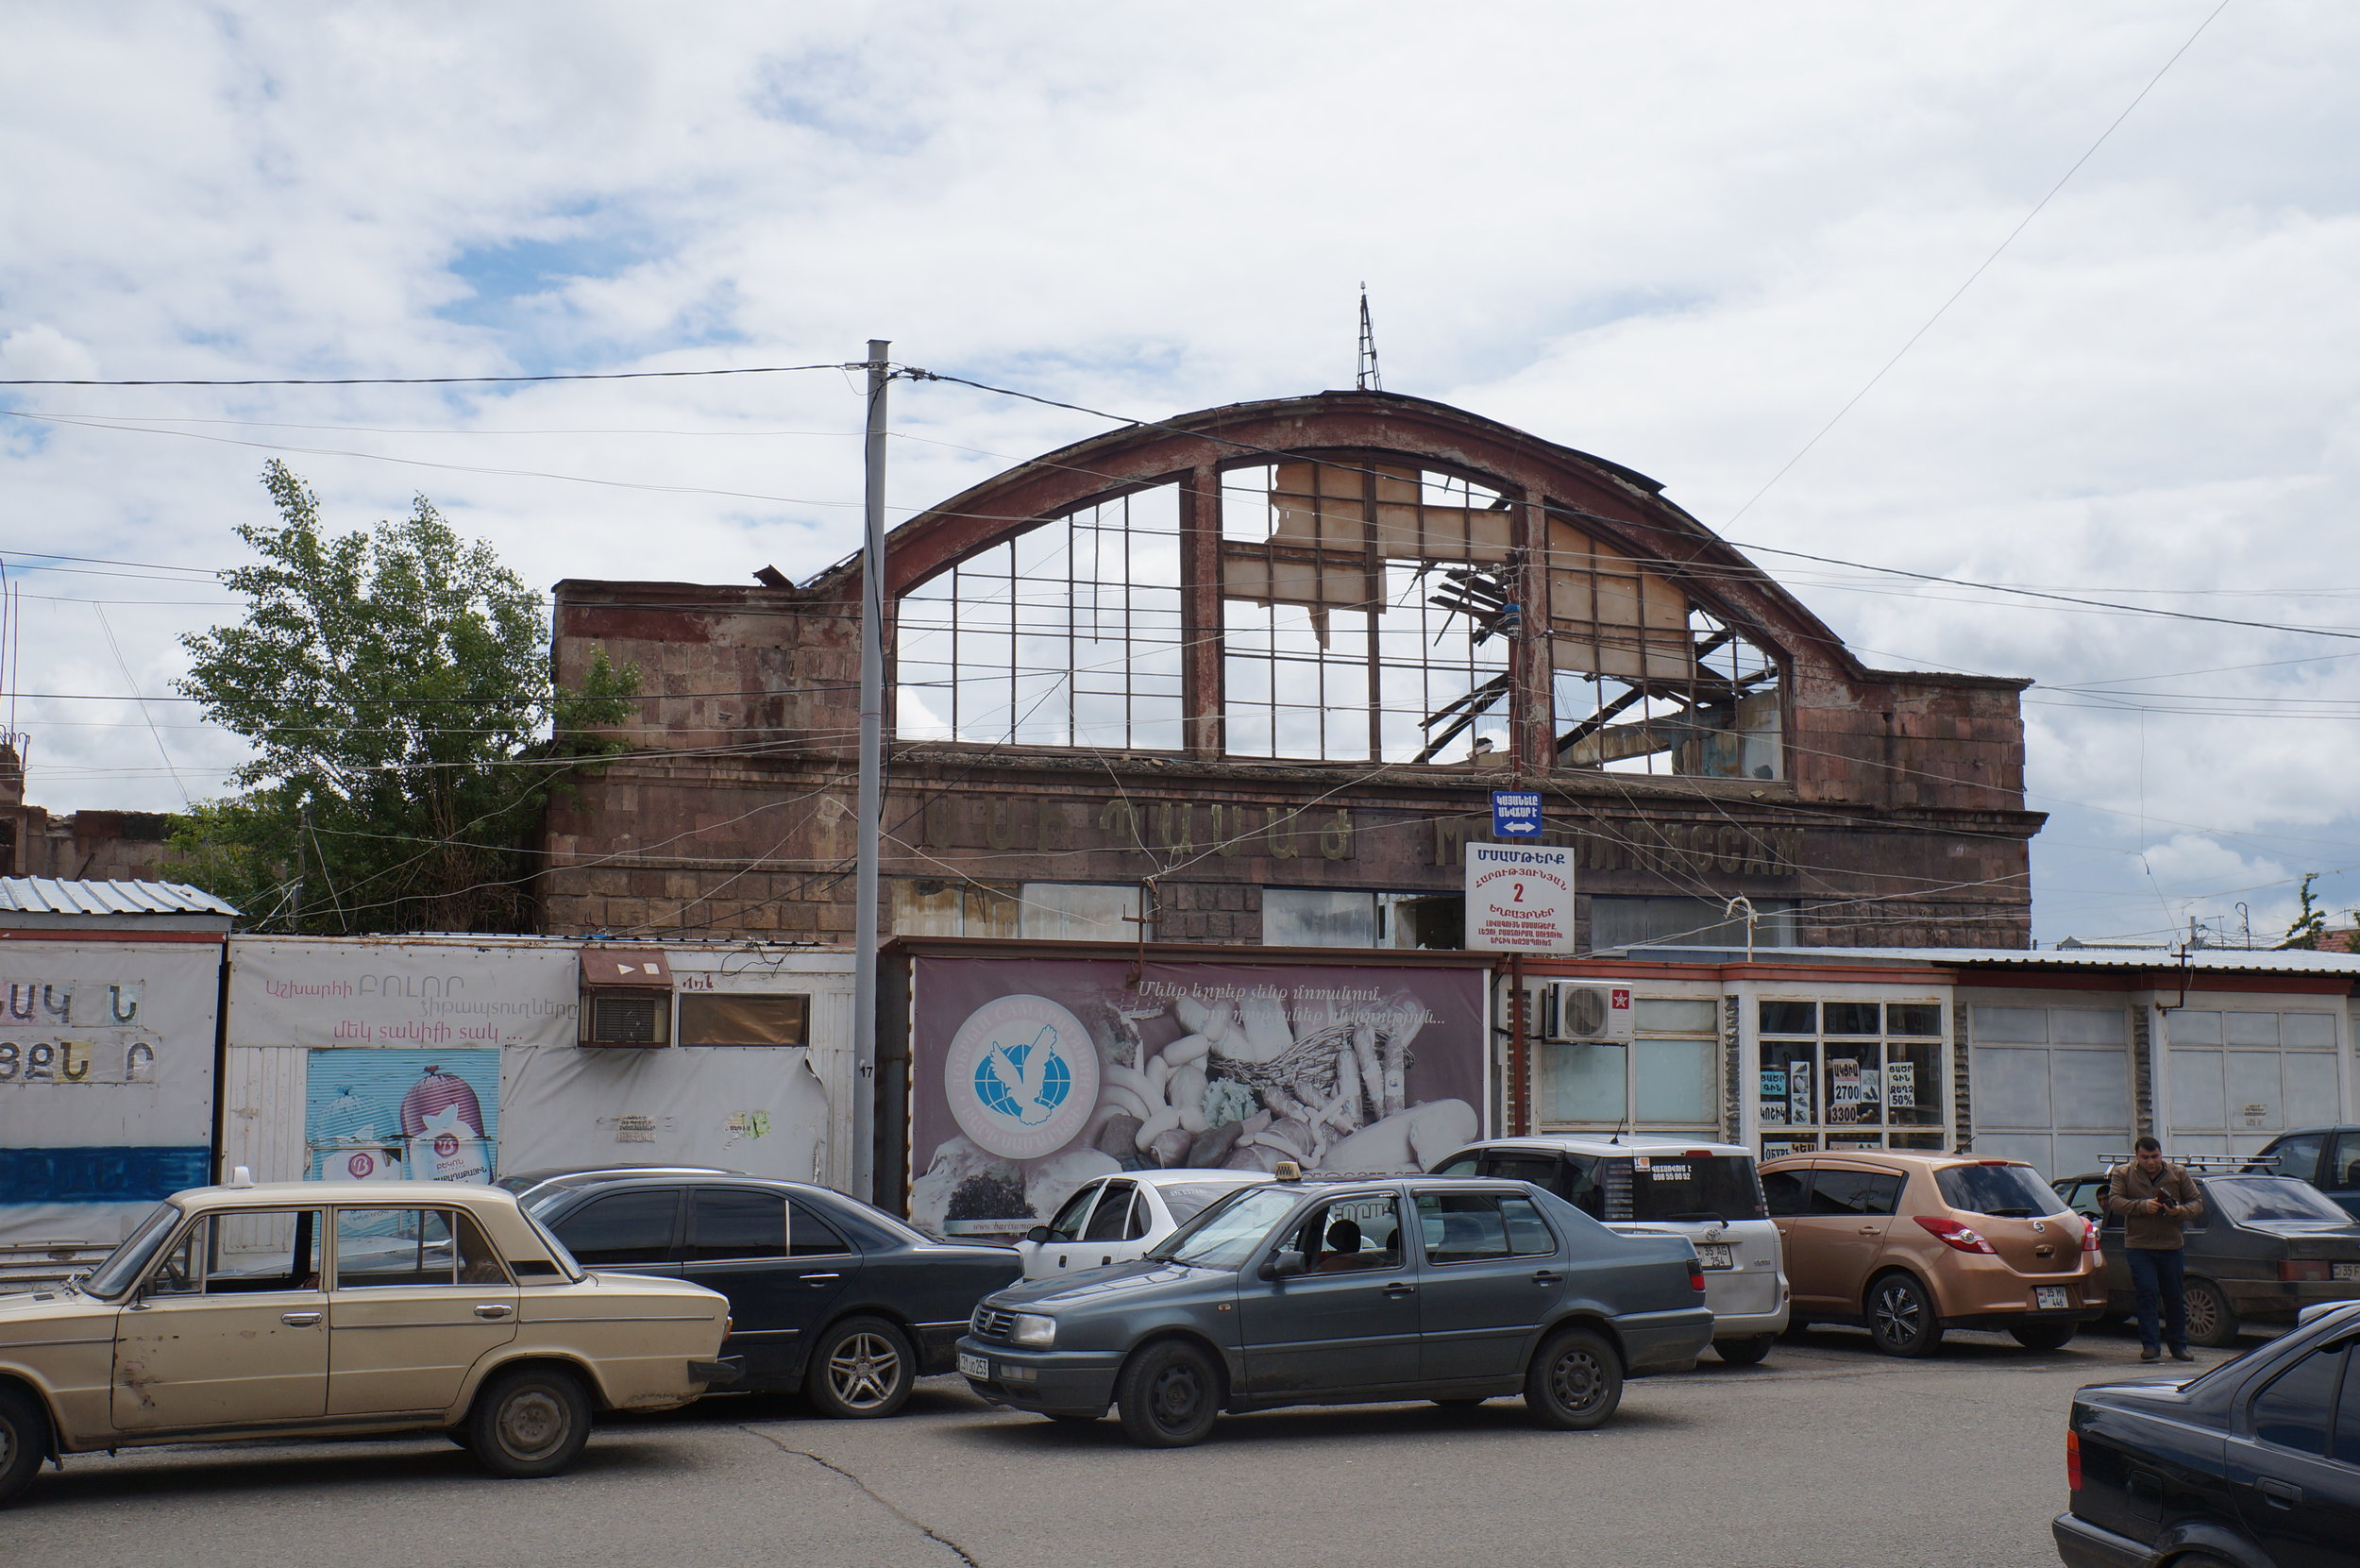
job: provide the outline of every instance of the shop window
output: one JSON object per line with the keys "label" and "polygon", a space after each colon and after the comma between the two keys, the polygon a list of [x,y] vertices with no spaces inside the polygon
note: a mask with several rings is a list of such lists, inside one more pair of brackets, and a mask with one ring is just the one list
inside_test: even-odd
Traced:
{"label": "shop window", "polygon": [[679,1002],[679,1036],[682,1046],[808,1046],[811,996],[797,994],[685,992]]}
{"label": "shop window", "polygon": [[[1138,884],[1106,885],[1045,883],[986,884],[959,880],[917,878],[895,881],[892,895],[894,934],[901,936],[1005,937],[1055,940],[1138,940],[1141,933],[1142,895]],[[1153,939],[1152,916],[1145,934]]]}
{"label": "shop window", "polygon": [[1154,939],[1153,920],[1142,923],[1142,889],[1137,885],[1082,885],[1026,883],[1021,885],[1019,901],[1019,934],[1028,939],[1070,940]]}
{"label": "shop window", "polygon": [[919,878],[895,880],[892,884],[892,929],[898,936],[1015,936],[1019,934],[1017,910],[1021,890],[1020,885],[990,885],[955,879]]}
{"label": "shop window", "polygon": [[1542,1042],[1536,1047],[1536,1105],[1543,1124],[1556,1129],[1632,1127],[1700,1131],[1716,1127],[1721,1114],[1722,1079],[1717,1002],[1707,999],[1639,999],[1634,1002],[1633,1039],[1627,1043],[1609,1041]]}
{"label": "shop window", "polygon": [[1939,1147],[1943,1103],[1941,1010],[1939,1003],[1891,1003],[1846,999],[1830,1002],[1771,1000],[1759,1002],[1760,1071],[1756,1104],[1766,1156],[1818,1148]]}
{"label": "shop window", "polygon": [[896,620],[896,733],[903,739],[1128,750],[1177,750],[1182,741],[1182,645],[1177,486],[1164,485],[1077,510],[970,557],[902,596]]}
{"label": "shop window", "polygon": [[1371,947],[1376,945],[1377,906],[1374,893],[1354,890],[1265,888],[1262,895],[1263,942],[1273,946]]}
{"label": "shop window", "polygon": [[[1600,953],[1644,946],[1725,948],[1742,951],[1748,945],[1747,924],[1743,915],[1730,916],[1724,900],[1688,897],[1633,897],[1593,896],[1591,901],[1590,950]],[[1797,946],[1793,901],[1756,899],[1752,944],[1762,948]]]}
{"label": "shop window", "polygon": [[1262,893],[1262,942],[1269,946],[1363,947],[1457,949],[1464,946],[1464,896],[1378,892],[1350,889],[1265,888]]}

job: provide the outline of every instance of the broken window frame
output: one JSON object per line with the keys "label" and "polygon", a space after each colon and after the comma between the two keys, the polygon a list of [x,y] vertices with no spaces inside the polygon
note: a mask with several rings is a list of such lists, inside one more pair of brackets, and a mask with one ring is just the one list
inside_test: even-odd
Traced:
{"label": "broken window frame", "polygon": [[1001,539],[904,591],[896,603],[895,733],[900,739],[1120,750],[1181,750],[1184,743],[1186,625],[1180,576],[1182,492],[1172,481],[1085,504]]}
{"label": "broken window frame", "polygon": [[1451,764],[1507,750],[1515,600],[1484,594],[1479,562],[1510,560],[1513,518],[1509,497],[1476,479],[1382,454],[1237,464],[1222,473],[1222,734],[1227,754],[1290,760]]}
{"label": "broken window frame", "polygon": [[[1513,718],[1545,719],[1553,768],[1771,780],[1785,778],[1783,658],[1693,595],[1685,578],[1615,546],[1573,508],[1542,502],[1542,518],[1520,529],[1528,501],[1482,476],[1398,452],[1337,450],[1239,460],[1221,469],[1205,560],[1217,576],[1201,593],[1184,582],[1191,496],[1180,476],[1087,502],[1003,537],[908,590],[897,600],[895,731],[901,740],[1126,751],[1187,751],[1188,715],[1219,716],[1217,750],[1236,759],[1476,767],[1509,765]],[[1527,562],[1516,543],[1536,533],[1545,546]],[[1516,649],[1529,634],[1545,642],[1522,665]],[[1213,625],[1190,622],[1191,603],[1211,608]],[[1217,645],[1201,663],[1188,656],[1198,638]]]}

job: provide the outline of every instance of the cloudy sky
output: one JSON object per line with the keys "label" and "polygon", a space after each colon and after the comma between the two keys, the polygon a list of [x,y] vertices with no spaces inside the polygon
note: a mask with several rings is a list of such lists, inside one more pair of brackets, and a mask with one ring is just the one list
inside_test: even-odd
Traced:
{"label": "cloudy sky", "polygon": [[[2360,899],[2360,640],[2048,603],[1792,560],[1772,548],[2204,615],[2360,632],[2360,12],[2266,0],[2052,6],[12,6],[0,78],[0,377],[122,379],[499,374],[847,361],[883,335],[900,361],[1143,416],[1351,384],[1357,285],[1372,288],[1387,387],[1444,399],[1638,467],[1780,576],[1875,664],[2028,676],[2031,804],[2054,814],[2033,854],[2040,937],[2157,936],[2196,917],[2278,933],[2309,869],[2338,911]],[[537,584],[570,576],[740,581],[764,563],[803,577],[857,545],[859,396],[836,373],[487,389],[1,389],[0,551],[25,596],[21,659],[13,708],[42,804],[164,808],[216,793],[241,748],[160,695],[183,666],[175,636],[232,608],[206,573],[240,560],[232,525],[269,514],[256,474],[276,450],[313,482],[341,528],[400,514],[419,490]],[[936,384],[896,388],[896,515],[1102,423]],[[2065,188],[1823,439],[1804,449],[2087,154]],[[2092,156],[2092,146],[2183,45],[2187,49]]]}

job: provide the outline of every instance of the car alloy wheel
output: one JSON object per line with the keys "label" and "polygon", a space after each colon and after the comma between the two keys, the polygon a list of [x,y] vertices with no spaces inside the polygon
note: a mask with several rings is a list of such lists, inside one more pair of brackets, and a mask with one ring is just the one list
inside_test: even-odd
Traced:
{"label": "car alloy wheel", "polygon": [[897,1349],[882,1336],[862,1332],[839,1340],[829,1359],[825,1374],[837,1399],[850,1408],[866,1413],[888,1401],[900,1380],[902,1359]]}
{"label": "car alloy wheel", "polygon": [[1884,1354],[1905,1357],[1929,1356],[1940,1343],[1943,1327],[1923,1287],[1908,1275],[1889,1273],[1871,1288],[1869,1324],[1874,1347]]}
{"label": "car alloy wheel", "polygon": [[2215,1282],[2199,1278],[2186,1280],[2183,1289],[2184,1319],[2188,1341],[2210,1348],[2228,1348],[2236,1345],[2239,1330],[2239,1319],[2220,1289]]}
{"label": "car alloy wheel", "polygon": [[812,1405],[822,1414],[840,1419],[872,1419],[892,1415],[905,1404],[913,1386],[915,1356],[907,1338],[898,1326],[879,1317],[848,1318],[830,1328],[815,1344],[804,1384]]}
{"label": "car alloy wheel", "polygon": [[1582,1430],[1603,1425],[1618,1407],[1624,1382],[1620,1358],[1611,1345],[1597,1333],[1584,1328],[1567,1328],[1547,1339],[1527,1369],[1526,1394],[1528,1409],[1544,1424],[1560,1429]]}
{"label": "car alloy wheel", "polygon": [[1169,1340],[1148,1345],[1130,1357],[1117,1381],[1117,1408],[1125,1434],[1144,1447],[1181,1447],[1202,1442],[1211,1431],[1219,1412],[1222,1387],[1218,1369],[1204,1349],[1186,1340]]}
{"label": "car alloy wheel", "polygon": [[467,1447],[480,1464],[497,1475],[521,1478],[553,1475],[571,1464],[587,1440],[591,1416],[589,1401],[578,1377],[563,1369],[528,1367],[494,1375],[480,1392],[467,1425]]}

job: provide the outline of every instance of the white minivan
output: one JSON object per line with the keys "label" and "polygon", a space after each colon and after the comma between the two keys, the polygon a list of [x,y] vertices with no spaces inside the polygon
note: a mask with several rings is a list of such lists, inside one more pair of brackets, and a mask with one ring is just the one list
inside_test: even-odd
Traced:
{"label": "white minivan", "polygon": [[1767,1214],[1754,1157],[1744,1146],[1623,1136],[1551,1135],[1492,1140],[1470,1146],[1437,1165],[1430,1174],[1492,1176],[1529,1182],[1572,1203],[1612,1230],[1633,1234],[1674,1234],[1691,1240],[1703,1266],[1709,1304],[1715,1316],[1714,1347],[1722,1360],[1740,1365],[1760,1362],[1789,1321],[1789,1291],[1778,1229]]}
{"label": "white minivan", "polygon": [[1075,1190],[1048,1224],[1034,1226],[1017,1245],[1027,1281],[1135,1259],[1215,1202],[1242,1188],[1268,1183],[1274,1178],[1265,1172],[1219,1169],[1165,1169],[1124,1172],[1093,1179]]}

